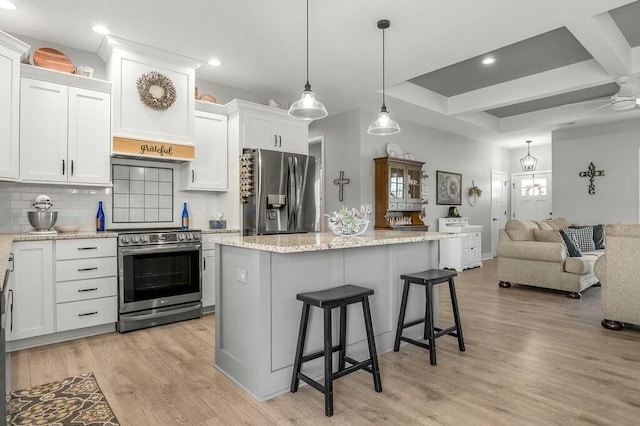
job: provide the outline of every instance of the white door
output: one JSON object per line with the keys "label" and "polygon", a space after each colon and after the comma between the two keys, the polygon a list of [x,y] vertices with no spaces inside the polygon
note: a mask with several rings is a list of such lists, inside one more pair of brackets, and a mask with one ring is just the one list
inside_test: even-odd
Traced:
{"label": "white door", "polygon": [[222,115],[199,111],[195,111],[195,161],[190,163],[190,176],[188,176],[187,189],[217,190],[224,191],[228,189],[228,177],[227,161],[228,157],[227,128],[227,117]]}
{"label": "white door", "polygon": [[69,87],[69,98],[68,151],[67,157],[69,163],[68,182],[102,184],[108,185],[110,181],[111,125],[111,113],[110,94],[84,89]]}
{"label": "white door", "polygon": [[203,307],[215,306],[215,281],[216,277],[215,270],[215,250],[202,250],[202,261],[203,259],[202,268],[202,301]]}
{"label": "white door", "polygon": [[551,192],[552,184],[552,177],[551,172],[546,171],[537,173],[519,173],[512,175],[512,219],[525,220],[542,220],[552,218],[552,196]]}
{"label": "white door", "polygon": [[248,148],[278,150],[277,120],[270,116],[252,112],[244,112],[243,118],[244,122],[243,129],[243,147]]}
{"label": "white door", "polygon": [[68,87],[58,84],[25,78],[21,79],[20,116],[20,175],[23,180],[28,181],[66,182],[69,171],[69,165],[67,161]]}
{"label": "white door", "polygon": [[308,136],[308,122],[299,120],[279,119],[278,138],[278,148],[286,152],[291,152],[303,154],[308,154],[308,146],[307,142]]}
{"label": "white door", "polygon": [[0,178],[15,180],[19,178],[19,91],[20,90],[19,75],[20,58],[18,53],[4,46],[0,46],[0,118],[0,153]]}
{"label": "white door", "polygon": [[491,202],[492,226],[491,230],[492,252],[492,256],[497,256],[495,251],[498,241],[499,230],[504,228],[508,217],[507,214],[507,186],[508,184],[506,172],[498,171],[491,171]]}

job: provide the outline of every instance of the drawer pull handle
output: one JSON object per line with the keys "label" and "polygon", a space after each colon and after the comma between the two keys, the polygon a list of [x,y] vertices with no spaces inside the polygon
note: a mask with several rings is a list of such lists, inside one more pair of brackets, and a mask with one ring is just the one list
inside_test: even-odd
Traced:
{"label": "drawer pull handle", "polygon": [[96,267],[91,267],[89,268],[79,268],[78,270],[79,272],[84,271],[90,271],[99,269]]}
{"label": "drawer pull handle", "polygon": [[80,247],[78,248],[76,249],[78,250],[97,250],[98,247]]}
{"label": "drawer pull handle", "polygon": [[82,317],[94,315],[98,314],[98,312],[96,311],[92,312],[78,314],[79,317]]}
{"label": "drawer pull handle", "polygon": [[99,289],[97,288],[88,288],[86,289],[79,289],[78,292],[83,292],[96,291]]}

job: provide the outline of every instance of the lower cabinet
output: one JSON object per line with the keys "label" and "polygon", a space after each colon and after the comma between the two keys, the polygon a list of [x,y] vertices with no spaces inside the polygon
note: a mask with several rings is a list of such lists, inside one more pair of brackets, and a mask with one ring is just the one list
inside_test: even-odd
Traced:
{"label": "lower cabinet", "polygon": [[215,282],[216,278],[215,273],[215,250],[202,250],[202,303],[204,308],[214,306],[215,304]]}
{"label": "lower cabinet", "polygon": [[91,239],[34,241],[14,242],[12,248],[14,256],[14,269],[10,276],[9,287],[5,293],[7,302],[6,331],[6,341],[16,341],[81,328],[117,322],[117,263],[115,238],[97,238]]}
{"label": "lower cabinet", "polygon": [[14,255],[14,269],[10,277],[9,286],[5,294],[7,299],[6,340],[11,341],[34,337],[52,333],[55,331],[54,273],[53,264],[53,241],[14,242],[12,251]]}
{"label": "lower cabinet", "polygon": [[114,238],[107,239],[93,239],[61,240],[56,242],[56,313],[57,325],[55,330],[59,332],[117,322],[117,271],[116,242]]}
{"label": "lower cabinet", "polygon": [[471,232],[462,237],[452,238],[440,240],[440,256],[439,267],[453,269],[460,271],[470,268],[482,266],[481,255],[481,232]]}

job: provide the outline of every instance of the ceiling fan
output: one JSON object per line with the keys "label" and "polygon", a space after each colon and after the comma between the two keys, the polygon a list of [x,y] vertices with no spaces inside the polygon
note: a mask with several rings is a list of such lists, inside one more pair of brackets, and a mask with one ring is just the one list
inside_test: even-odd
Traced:
{"label": "ceiling fan", "polygon": [[636,94],[636,93],[640,94],[637,82],[626,76],[617,78],[616,82],[620,87],[619,91],[610,97],[596,99],[575,103],[574,105],[605,102],[605,105],[601,105],[593,110],[597,110],[608,107],[615,111],[620,111],[629,110],[635,108],[636,106],[640,108],[640,100]]}

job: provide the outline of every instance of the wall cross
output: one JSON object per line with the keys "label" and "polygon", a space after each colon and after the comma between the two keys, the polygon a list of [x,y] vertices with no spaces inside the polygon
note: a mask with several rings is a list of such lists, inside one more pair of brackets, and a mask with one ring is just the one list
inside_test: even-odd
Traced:
{"label": "wall cross", "polygon": [[589,181],[590,181],[588,189],[588,193],[591,195],[595,194],[595,188],[594,179],[595,177],[604,176],[605,174],[604,170],[600,170],[596,171],[593,162],[590,163],[587,170],[579,173],[579,177],[589,177]]}
{"label": "wall cross", "polygon": [[349,184],[350,182],[349,178],[344,178],[344,171],[340,171],[339,174],[339,179],[334,179],[334,183],[335,185],[339,185],[339,201],[343,201],[344,185]]}

